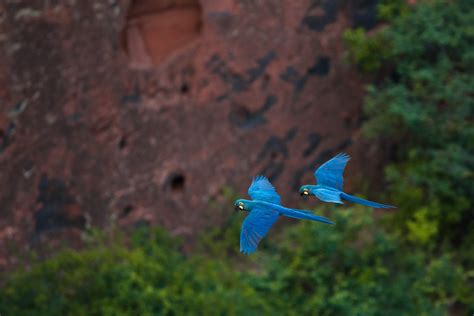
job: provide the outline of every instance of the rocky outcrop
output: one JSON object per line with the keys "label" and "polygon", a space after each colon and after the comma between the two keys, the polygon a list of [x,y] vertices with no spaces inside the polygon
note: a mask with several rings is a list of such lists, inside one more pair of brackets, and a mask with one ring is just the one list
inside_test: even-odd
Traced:
{"label": "rocky outcrop", "polygon": [[[8,264],[14,251],[42,245],[44,240],[77,241],[82,231],[91,226],[103,227],[114,223],[125,226],[147,224],[164,226],[176,234],[191,236],[207,225],[221,223],[223,215],[208,207],[208,202],[219,197],[223,186],[232,186],[244,195],[253,174],[264,174],[271,178],[287,203],[296,203],[300,201],[294,190],[303,182],[312,181],[312,168],[343,149],[364,158],[374,154],[359,146],[358,134],[363,86],[355,71],[342,61],[344,50],[340,34],[345,28],[357,25],[373,27],[375,2],[327,0],[316,1],[176,0],[71,1],[7,0],[0,4],[0,249],[1,266]],[[349,167],[348,183],[357,178],[355,161]]]}

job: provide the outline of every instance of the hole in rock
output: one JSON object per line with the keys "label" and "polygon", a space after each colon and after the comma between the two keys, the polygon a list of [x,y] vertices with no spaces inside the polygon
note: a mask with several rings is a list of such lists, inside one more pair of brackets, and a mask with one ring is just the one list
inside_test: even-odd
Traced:
{"label": "hole in rock", "polygon": [[143,69],[150,68],[163,62],[174,53],[184,48],[191,43],[201,35],[202,25],[202,9],[198,0],[132,0],[128,11],[126,24],[122,34],[123,44],[125,51],[129,57],[130,61],[130,67]]}
{"label": "hole in rock", "polygon": [[134,210],[134,207],[132,205],[128,205],[126,206],[125,206],[122,212],[122,216],[125,217],[129,214]]}
{"label": "hole in rock", "polygon": [[188,84],[184,83],[183,83],[180,88],[181,93],[184,94],[188,93],[189,89],[189,88]]}
{"label": "hole in rock", "polygon": [[172,192],[176,193],[178,192],[182,192],[184,189],[185,183],[185,179],[184,175],[178,173],[170,175],[169,186],[170,187]]}
{"label": "hole in rock", "polygon": [[126,136],[122,136],[118,143],[118,147],[121,151],[122,150],[127,146],[127,138]]}

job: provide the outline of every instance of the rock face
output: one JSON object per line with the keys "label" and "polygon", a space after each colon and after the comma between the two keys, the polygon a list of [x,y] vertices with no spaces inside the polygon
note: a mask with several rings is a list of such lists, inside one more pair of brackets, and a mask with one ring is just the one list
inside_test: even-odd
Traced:
{"label": "rock face", "polygon": [[[13,245],[36,247],[46,241],[78,240],[82,230],[91,226],[103,227],[115,223],[126,226],[143,223],[163,226],[175,233],[191,236],[208,225],[221,223],[223,215],[208,207],[208,202],[219,197],[223,186],[231,186],[244,196],[252,176],[263,173],[272,180],[286,203],[301,203],[296,190],[302,182],[312,182],[312,168],[341,150],[366,158],[370,155],[358,142],[363,86],[355,71],[342,61],[344,49],[340,34],[345,28],[356,26],[373,27],[375,2],[365,1],[319,0],[248,1],[244,0],[144,0],[76,1],[4,0],[0,6],[0,265],[8,264]],[[348,169],[355,172],[358,163],[354,161]],[[349,185],[358,174],[348,176]]]}

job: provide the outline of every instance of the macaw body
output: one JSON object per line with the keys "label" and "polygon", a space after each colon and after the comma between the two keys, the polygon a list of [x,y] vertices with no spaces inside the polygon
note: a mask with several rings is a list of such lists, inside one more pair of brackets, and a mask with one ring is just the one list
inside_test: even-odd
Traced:
{"label": "macaw body", "polygon": [[316,196],[316,197],[325,202],[344,204],[341,200],[341,191],[337,189],[328,186],[320,185],[309,185],[305,187],[307,187],[312,195]]}
{"label": "macaw body", "polygon": [[252,182],[248,190],[248,193],[252,200],[240,199],[236,200],[234,204],[235,208],[240,211],[245,211],[249,212],[243,223],[240,238],[240,251],[246,254],[250,254],[256,251],[259,242],[267,233],[280,216],[284,216],[297,219],[303,219],[321,222],[327,224],[334,224],[330,220],[324,217],[312,214],[310,211],[287,208],[281,205],[280,201],[280,197],[270,182],[264,176],[257,176]]}
{"label": "macaw body", "polygon": [[394,208],[394,206],[378,203],[353,196],[343,192],[343,171],[350,157],[345,154],[339,154],[322,165],[316,170],[314,174],[317,184],[315,185],[303,185],[300,189],[300,195],[313,195],[322,201],[332,203],[344,204],[343,200],[356,203],[367,206],[377,208]]}

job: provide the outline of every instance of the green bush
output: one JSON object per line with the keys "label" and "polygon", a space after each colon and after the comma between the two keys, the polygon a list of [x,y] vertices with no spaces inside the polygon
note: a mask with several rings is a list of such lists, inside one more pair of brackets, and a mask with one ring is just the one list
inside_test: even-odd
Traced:
{"label": "green bush", "polygon": [[54,258],[35,265],[30,270],[20,271],[11,276],[0,291],[0,315],[7,315],[189,315],[194,314],[217,315],[239,315],[244,313],[257,314],[267,310],[261,297],[255,294],[255,289],[239,279],[240,275],[218,260],[211,260],[197,256],[188,259],[178,250],[179,242],[168,238],[162,231],[144,231],[136,234],[133,246],[127,247],[120,242],[93,246],[87,250],[78,252],[70,250],[64,251]]}
{"label": "green bush", "polygon": [[389,234],[373,220],[372,212],[365,207],[335,211],[332,217],[337,223],[334,227],[305,222],[290,229],[281,241],[264,278],[267,291],[273,296],[275,301],[285,301],[282,307],[299,314],[334,315],[445,315],[454,297],[461,297],[466,278],[463,270],[453,264],[447,254],[433,260],[420,251],[414,252],[409,248],[403,247],[395,236]]}
{"label": "green bush", "polygon": [[[429,240],[438,246],[447,243],[454,247],[468,247],[465,259],[474,265],[474,243],[464,244],[462,240],[473,240],[474,228],[473,206],[474,186],[474,125],[472,121],[474,114],[474,29],[471,24],[474,19],[474,3],[470,1],[423,3],[413,8],[412,12],[393,20],[391,25],[381,32],[384,40],[391,42],[389,62],[394,65],[392,79],[370,88],[365,107],[369,120],[364,124],[366,135],[390,142],[396,146],[397,162],[387,170],[387,178],[391,182],[394,200],[398,201],[401,211],[397,212],[399,227],[404,230],[410,240],[426,244]],[[425,227],[423,233],[413,231],[413,222]]]}
{"label": "green bush", "polygon": [[371,72],[380,69],[383,65],[384,61],[388,59],[390,52],[390,43],[385,40],[383,34],[373,37],[367,36],[363,28],[358,28],[354,30],[348,29],[343,34],[343,38],[347,46],[350,47],[350,52],[346,56],[349,61],[358,65],[363,72]]}
{"label": "green bush", "polygon": [[[302,314],[337,315],[444,315],[454,298],[464,295],[462,286],[466,281],[464,271],[452,264],[450,256],[445,255],[431,261],[422,252],[412,253],[374,221],[370,209],[360,208],[335,210],[332,216],[338,225],[330,226],[309,222],[288,226],[277,225],[268,238],[271,247],[261,249],[252,257],[236,256],[216,257],[205,250],[188,257],[179,252],[179,241],[168,238],[162,231],[144,230],[136,233],[131,247],[119,241],[95,244],[82,251],[67,250],[47,261],[33,265],[31,269],[19,271],[8,277],[0,293],[0,314],[5,315],[189,315],[194,314],[217,315],[298,315]],[[223,252],[238,248],[238,233],[231,241],[215,241]]]}
{"label": "green bush", "polygon": [[[435,260],[441,254],[448,254],[458,271],[465,271],[466,280],[457,296],[450,298],[453,304],[463,303],[472,307],[474,303],[473,270],[474,262],[474,84],[474,1],[425,1],[390,17],[390,24],[370,37],[361,31],[349,31],[349,40],[346,39],[351,59],[361,65],[376,65],[367,70],[389,73],[386,79],[371,85],[365,103],[366,122],[363,127],[368,137],[390,144],[394,151],[395,160],[385,171],[390,186],[391,199],[399,208],[389,223],[390,230],[415,252],[423,252],[432,258],[433,267],[443,266]],[[380,43],[386,43],[386,50],[376,50]],[[351,39],[356,33],[358,41]]]}

